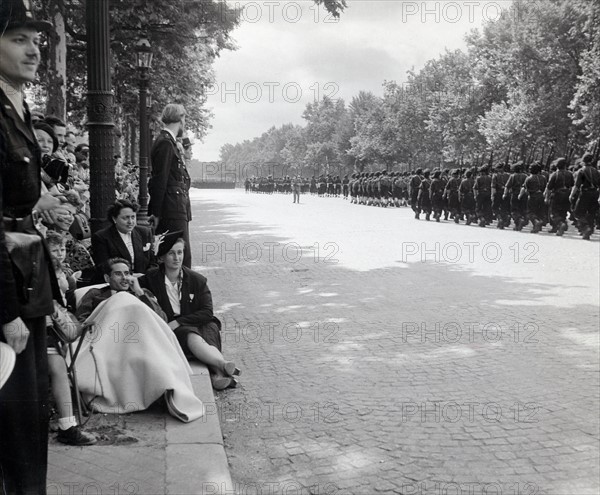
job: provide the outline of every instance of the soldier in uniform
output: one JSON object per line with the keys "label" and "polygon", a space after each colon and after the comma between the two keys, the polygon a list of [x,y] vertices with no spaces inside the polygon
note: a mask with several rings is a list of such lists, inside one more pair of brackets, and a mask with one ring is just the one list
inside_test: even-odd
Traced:
{"label": "soldier in uniform", "polygon": [[546,200],[549,204],[550,210],[550,216],[552,227],[551,233],[556,233],[557,236],[562,236],[568,230],[567,215],[570,207],[569,194],[574,184],[573,174],[566,169],[567,163],[566,159],[561,157],[556,160],[552,166],[557,168],[550,177],[545,192]]}
{"label": "soldier in uniform", "polygon": [[431,182],[430,191],[430,195],[431,207],[433,211],[433,215],[436,222],[440,222],[441,217],[443,209],[443,196],[445,185],[441,178],[441,172],[439,169],[435,169],[433,174],[433,178]]}
{"label": "soldier in uniform", "polygon": [[451,178],[447,183],[444,190],[444,197],[446,198],[450,215],[450,216],[457,225],[460,220],[460,211],[459,188],[460,187],[459,172],[456,168],[451,173]]}
{"label": "soldier in uniform", "polygon": [[387,169],[381,172],[379,183],[379,194],[382,207],[387,207],[389,200],[391,192],[391,181],[388,175]]}
{"label": "soldier in uniform", "polygon": [[497,221],[497,229],[503,229],[510,225],[510,198],[503,198],[506,182],[508,181],[509,175],[504,169],[504,164],[501,163],[496,166],[496,171],[492,177],[492,209]]}
{"label": "soldier in uniform", "polygon": [[583,157],[582,160],[584,166],[578,174],[570,197],[572,197],[579,192],[575,207],[575,213],[583,239],[589,240],[594,231],[596,219],[599,208],[598,201],[599,197],[600,179],[600,173],[593,162],[593,156],[587,152]]}
{"label": "soldier in uniform", "polygon": [[475,169],[465,171],[465,177],[461,182],[459,189],[459,196],[462,215],[464,213],[466,220],[466,225],[470,225],[476,218],[476,206],[473,191],[474,182],[473,175]]}
{"label": "soldier in uniform", "polygon": [[401,206],[408,206],[409,202],[409,172],[404,172],[400,179],[401,197]]}
{"label": "soldier in uniform", "polygon": [[410,204],[412,209],[415,214],[415,219],[419,219],[419,216],[421,211],[419,207],[418,200],[419,190],[421,182],[422,169],[418,168],[410,179],[409,184]]}
{"label": "soldier in uniform", "polygon": [[[443,194],[442,195],[442,206],[444,214],[444,219],[448,221],[449,213],[450,213],[448,203],[447,197]],[[440,178],[443,184],[443,192],[445,189],[446,185],[449,180],[450,169],[446,168],[445,168],[442,173]]]}
{"label": "soldier in uniform", "polygon": [[492,223],[492,212],[491,197],[492,179],[489,174],[489,169],[487,166],[483,166],[479,169],[480,175],[474,180],[474,194],[476,202],[476,209],[480,227],[484,227]]}
{"label": "soldier in uniform", "polygon": [[539,163],[533,163],[530,168],[530,174],[526,179],[522,187],[526,191],[527,197],[527,209],[528,219],[533,225],[532,233],[539,233],[546,222],[547,212],[545,206],[543,192],[546,187],[546,181],[544,176],[540,173],[542,168]]}
{"label": "soldier in uniform", "polygon": [[512,218],[515,224],[514,230],[518,231],[522,230],[523,226],[527,224],[526,215],[526,199],[521,196],[521,189],[527,177],[522,171],[523,169],[523,162],[519,161],[511,166],[511,174],[505,186],[505,189],[503,197],[505,199],[509,198],[510,200]]}
{"label": "soldier in uniform", "polygon": [[419,188],[418,197],[418,204],[419,210],[426,214],[426,221],[429,221],[432,209],[430,194],[431,181],[430,178],[430,173],[429,169],[423,170],[423,177],[420,184]]}
{"label": "soldier in uniform", "polygon": [[326,192],[326,184],[325,179],[323,175],[320,175],[318,179],[317,186],[318,197],[322,197]]}
{"label": "soldier in uniform", "polygon": [[191,268],[191,255],[189,235],[189,223],[192,219],[189,192],[191,181],[184,161],[183,154],[177,143],[177,137],[181,137],[185,129],[185,110],[183,106],[178,104],[167,104],[163,110],[161,120],[165,126],[153,144],[151,152],[152,174],[148,187],[150,197],[148,212],[152,219],[156,234],[182,230],[185,247],[184,265]]}
{"label": "soldier in uniform", "polygon": [[[46,316],[54,311],[52,299],[61,297],[46,249],[40,258],[32,261],[32,277],[39,277],[35,286],[27,288],[24,281],[15,279],[4,233],[17,232],[31,235],[30,239],[41,243],[40,235],[35,226],[36,214],[49,223],[53,221],[52,209],[61,204],[61,200],[49,194],[42,194],[41,175],[41,151],[33,130],[30,111],[24,98],[25,85],[34,81],[40,61],[40,38],[38,32],[53,29],[50,23],[34,19],[28,2],[21,0],[1,0],[0,6],[0,341],[10,346],[16,355],[15,367],[0,391],[0,489],[1,493],[46,494],[48,427],[48,382]],[[27,290],[29,295],[28,301],[22,296]]]}
{"label": "soldier in uniform", "polygon": [[349,191],[349,187],[350,181],[347,174],[343,176],[342,183],[342,189],[343,199],[346,200],[348,199]]}

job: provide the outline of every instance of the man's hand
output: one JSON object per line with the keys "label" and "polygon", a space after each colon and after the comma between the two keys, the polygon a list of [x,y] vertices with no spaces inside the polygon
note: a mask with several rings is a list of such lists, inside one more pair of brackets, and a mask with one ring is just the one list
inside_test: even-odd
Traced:
{"label": "man's hand", "polygon": [[54,223],[56,212],[55,214],[55,209],[62,204],[62,200],[66,198],[64,195],[57,192],[56,194],[48,192],[50,193],[43,194],[39,199],[33,209],[37,211],[43,221],[50,224]]}
{"label": "man's hand", "polygon": [[178,320],[172,320],[172,321],[168,323],[169,327],[173,330],[174,330],[180,326],[180,324],[176,321]]}
{"label": "man's hand", "polygon": [[7,343],[9,345],[13,348],[16,354],[20,353],[25,349],[30,332],[21,318],[18,317],[7,324],[2,325],[2,330]]}
{"label": "man's hand", "polygon": [[144,291],[143,290],[139,284],[139,282],[138,278],[132,275],[127,276],[127,280],[129,284],[130,289],[135,295],[139,297],[144,295]]}

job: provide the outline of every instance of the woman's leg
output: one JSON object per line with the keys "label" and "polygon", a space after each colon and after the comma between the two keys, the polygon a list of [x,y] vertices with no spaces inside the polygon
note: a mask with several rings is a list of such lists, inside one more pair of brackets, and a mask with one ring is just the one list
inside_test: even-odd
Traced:
{"label": "woman's leg", "polygon": [[218,376],[226,376],[225,367],[228,363],[225,359],[221,352],[215,347],[209,344],[200,336],[194,333],[189,333],[187,336],[187,340],[188,348],[197,359],[211,368],[211,371]]}

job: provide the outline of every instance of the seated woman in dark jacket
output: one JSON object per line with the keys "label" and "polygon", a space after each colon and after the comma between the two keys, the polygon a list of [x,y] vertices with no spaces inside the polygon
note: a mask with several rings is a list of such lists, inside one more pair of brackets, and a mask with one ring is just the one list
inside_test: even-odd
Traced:
{"label": "seated woman in dark jacket", "polygon": [[213,387],[217,390],[235,387],[238,383],[234,376],[241,373],[232,361],[226,361],[221,352],[220,322],[213,314],[212,298],[206,278],[183,265],[185,242],[181,237],[183,232],[179,231],[165,235],[157,251],[157,256],[160,263],[159,267],[151,270],[139,280],[141,287],[149,289],[156,297],[185,354],[196,358],[209,367]]}
{"label": "seated woman in dark jacket", "polygon": [[137,225],[137,217],[138,205],[126,200],[116,200],[114,204],[109,208],[107,217],[111,225],[97,232],[92,235],[92,255],[98,268],[97,281],[101,282],[103,278],[103,270],[107,261],[112,258],[120,257],[126,260],[132,265],[134,274],[145,274],[149,268],[155,265],[154,254],[152,249],[153,237],[149,228]]}

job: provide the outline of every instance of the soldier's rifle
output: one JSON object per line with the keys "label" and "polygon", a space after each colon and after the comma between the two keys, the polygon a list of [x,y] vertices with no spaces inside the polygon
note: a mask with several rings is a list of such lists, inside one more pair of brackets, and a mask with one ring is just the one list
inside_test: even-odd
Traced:
{"label": "soldier's rifle", "polygon": [[512,143],[509,147],[506,157],[505,162],[505,169],[509,166],[511,153],[512,151]]}
{"label": "soldier's rifle", "polygon": [[593,151],[593,163],[597,163],[600,159],[600,139],[599,137],[596,141]]}
{"label": "soldier's rifle", "polygon": [[551,148],[549,152],[546,164],[546,169],[549,169],[555,153],[555,146],[556,142],[553,142],[551,146]]}
{"label": "soldier's rifle", "polygon": [[537,147],[537,142],[536,142],[530,152],[527,160],[527,164],[529,167],[534,160]]}
{"label": "soldier's rifle", "polygon": [[524,141],[522,141],[521,145],[520,156],[520,160],[525,162],[526,149],[526,145]]}

